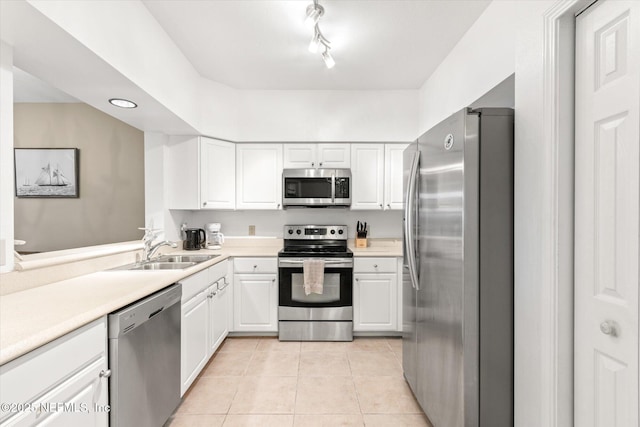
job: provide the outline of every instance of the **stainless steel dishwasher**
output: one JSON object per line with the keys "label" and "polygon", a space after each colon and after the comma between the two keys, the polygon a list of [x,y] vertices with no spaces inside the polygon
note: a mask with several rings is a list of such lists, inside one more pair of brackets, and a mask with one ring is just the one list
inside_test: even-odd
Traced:
{"label": "stainless steel dishwasher", "polygon": [[161,427],[180,403],[180,347],[181,315],[180,302],[182,289],[180,284],[176,284],[109,315],[108,319],[109,337],[109,361],[112,374],[110,378],[110,427]]}

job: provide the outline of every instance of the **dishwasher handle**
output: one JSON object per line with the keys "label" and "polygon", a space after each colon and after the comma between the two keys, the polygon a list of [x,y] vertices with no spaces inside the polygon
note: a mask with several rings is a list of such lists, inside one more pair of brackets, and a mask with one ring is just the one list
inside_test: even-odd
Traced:
{"label": "dishwasher handle", "polygon": [[153,312],[149,314],[148,319],[149,319],[158,314],[162,311],[163,311],[164,307],[164,306],[160,308]]}

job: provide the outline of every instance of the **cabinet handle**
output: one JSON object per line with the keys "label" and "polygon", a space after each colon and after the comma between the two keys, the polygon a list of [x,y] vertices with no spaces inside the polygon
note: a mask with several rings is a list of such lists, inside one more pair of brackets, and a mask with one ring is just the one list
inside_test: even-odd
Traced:
{"label": "cabinet handle", "polygon": [[207,204],[207,202],[203,202],[203,206],[206,206]]}
{"label": "cabinet handle", "polygon": [[280,209],[281,204],[279,202],[277,205],[277,209]]}
{"label": "cabinet handle", "polygon": [[315,162],[312,162],[311,166],[312,165],[313,168],[315,166]]}
{"label": "cabinet handle", "polygon": [[323,166],[323,163],[321,162],[320,161],[319,166]]}
{"label": "cabinet handle", "polygon": [[273,278],[272,281],[272,283],[275,283],[275,280],[277,279]]}
{"label": "cabinet handle", "polygon": [[391,208],[390,204],[387,204],[387,208],[390,209],[391,209]]}
{"label": "cabinet handle", "polygon": [[377,269],[379,267],[377,266],[379,265],[375,264],[372,266]]}
{"label": "cabinet handle", "polygon": [[101,370],[99,374],[99,377],[104,378],[108,378],[111,376],[112,372],[110,369],[105,369],[107,370]]}
{"label": "cabinet handle", "polygon": [[355,278],[355,281],[358,282],[359,282],[359,278]]}
{"label": "cabinet handle", "polygon": [[257,267],[257,265],[255,265],[254,264],[253,269],[256,269]]}

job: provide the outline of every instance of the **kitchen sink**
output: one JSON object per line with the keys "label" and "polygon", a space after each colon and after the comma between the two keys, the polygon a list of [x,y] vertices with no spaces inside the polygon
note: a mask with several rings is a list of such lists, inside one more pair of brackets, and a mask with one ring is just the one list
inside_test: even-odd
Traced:
{"label": "kitchen sink", "polygon": [[161,262],[180,263],[185,262],[198,263],[206,261],[221,256],[219,255],[165,255],[158,258],[153,261]]}
{"label": "kitchen sink", "polygon": [[183,269],[192,266],[196,264],[196,262],[146,262],[148,263],[138,264],[127,269],[130,270],[166,270]]}
{"label": "kitchen sink", "polygon": [[111,269],[113,271],[121,270],[140,271],[148,270],[152,271],[161,270],[175,270],[184,269],[220,256],[221,255],[190,255],[165,255],[149,261],[135,263],[126,265]]}

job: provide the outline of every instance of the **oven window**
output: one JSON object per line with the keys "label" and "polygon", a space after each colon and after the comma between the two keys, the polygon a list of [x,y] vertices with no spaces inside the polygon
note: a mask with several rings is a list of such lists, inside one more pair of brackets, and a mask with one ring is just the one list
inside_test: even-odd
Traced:
{"label": "oven window", "polygon": [[331,198],[332,194],[331,182],[331,178],[285,178],[285,198]]}
{"label": "oven window", "polygon": [[291,297],[292,301],[313,303],[334,302],[340,301],[340,273],[325,273],[324,277],[323,290],[322,294],[311,293],[309,296],[305,294],[303,282],[303,273],[291,273]]}

